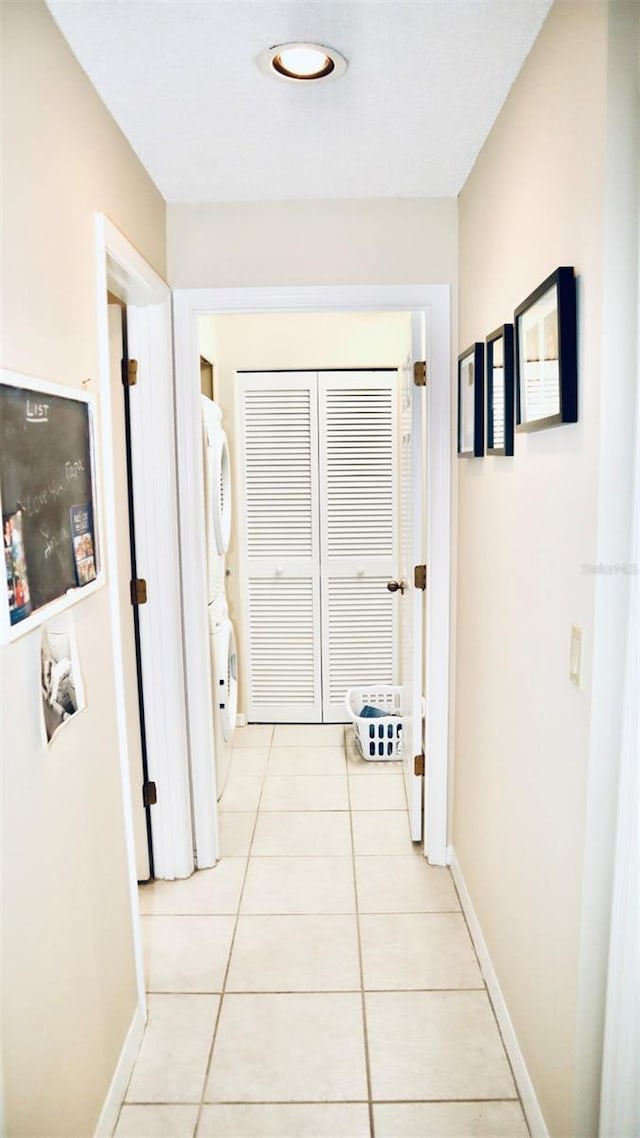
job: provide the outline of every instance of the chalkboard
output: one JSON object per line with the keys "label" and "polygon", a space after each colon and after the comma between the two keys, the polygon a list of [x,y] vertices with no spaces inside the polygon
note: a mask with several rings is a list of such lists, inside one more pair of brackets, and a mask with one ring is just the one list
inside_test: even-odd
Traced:
{"label": "chalkboard", "polygon": [[31,627],[34,615],[73,589],[80,590],[97,579],[98,567],[94,501],[92,413],[91,398],[78,391],[13,375],[9,383],[4,372],[0,384],[0,481],[6,584],[6,604],[9,629],[28,620]]}

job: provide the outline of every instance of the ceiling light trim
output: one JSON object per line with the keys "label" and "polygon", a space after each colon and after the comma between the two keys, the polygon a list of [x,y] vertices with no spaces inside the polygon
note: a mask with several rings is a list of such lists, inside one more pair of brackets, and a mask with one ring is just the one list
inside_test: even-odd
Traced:
{"label": "ceiling light trim", "polygon": [[[348,62],[344,56],[335,49],[313,41],[291,41],[284,43],[278,43],[260,52],[256,59],[258,67],[264,74],[288,83],[295,83],[299,85],[333,81],[341,77],[347,70]],[[318,53],[318,70],[311,72],[295,72],[287,67],[286,60],[282,58],[288,53],[300,52],[304,51]]]}

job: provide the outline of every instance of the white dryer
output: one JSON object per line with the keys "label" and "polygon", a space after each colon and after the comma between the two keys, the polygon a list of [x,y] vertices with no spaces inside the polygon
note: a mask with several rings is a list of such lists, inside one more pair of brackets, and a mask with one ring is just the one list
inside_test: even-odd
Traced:
{"label": "white dryer", "polygon": [[233,627],[229,619],[225,588],[225,556],[228,550],[231,532],[231,497],[229,452],[220,407],[202,395],[206,527],[208,615],[217,796],[221,795],[228,773],[231,756],[231,744],[237,709],[237,659]]}
{"label": "white dryer", "polygon": [[231,756],[232,737],[236,722],[237,706],[237,661],[235,637],[232,623],[228,618],[216,623],[213,617],[210,628],[212,690],[217,788],[218,799],[222,793],[228,775]]}

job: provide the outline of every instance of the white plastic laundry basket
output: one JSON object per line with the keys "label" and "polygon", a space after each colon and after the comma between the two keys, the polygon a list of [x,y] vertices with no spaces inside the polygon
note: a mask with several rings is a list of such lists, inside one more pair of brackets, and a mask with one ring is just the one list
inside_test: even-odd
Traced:
{"label": "white plastic laundry basket", "polygon": [[[370,761],[383,761],[396,760],[401,756],[403,736],[402,701],[402,688],[398,686],[379,686],[351,688],[347,691],[345,699],[346,711],[353,725],[355,741],[363,758]],[[385,713],[376,717],[363,716],[361,713],[366,706],[376,708]]]}

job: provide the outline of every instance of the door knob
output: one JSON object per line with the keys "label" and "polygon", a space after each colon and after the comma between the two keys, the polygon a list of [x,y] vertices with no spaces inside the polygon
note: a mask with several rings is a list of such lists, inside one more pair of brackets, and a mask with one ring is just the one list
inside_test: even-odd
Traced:
{"label": "door knob", "polygon": [[394,593],[400,591],[402,595],[406,588],[406,582],[403,580],[398,581],[396,580],[392,580],[387,582],[387,587],[388,591]]}

